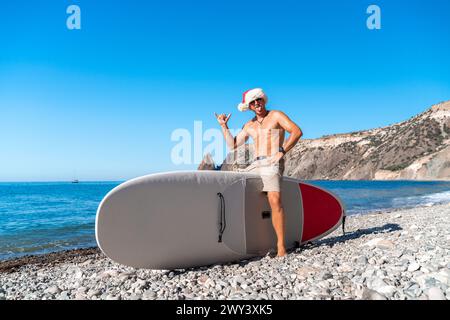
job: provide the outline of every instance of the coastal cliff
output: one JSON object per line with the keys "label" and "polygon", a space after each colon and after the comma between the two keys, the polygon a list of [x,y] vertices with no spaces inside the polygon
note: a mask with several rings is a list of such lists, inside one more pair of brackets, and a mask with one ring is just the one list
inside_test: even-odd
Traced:
{"label": "coastal cliff", "polygon": [[[286,156],[286,162],[284,175],[301,179],[346,180],[450,180],[450,100],[436,105],[406,121],[381,128],[342,134],[329,135],[316,139],[301,139],[297,144]],[[253,159],[252,145],[248,145],[245,149],[241,150],[235,160],[230,153],[220,167],[221,170],[232,171],[245,166],[249,159]]]}

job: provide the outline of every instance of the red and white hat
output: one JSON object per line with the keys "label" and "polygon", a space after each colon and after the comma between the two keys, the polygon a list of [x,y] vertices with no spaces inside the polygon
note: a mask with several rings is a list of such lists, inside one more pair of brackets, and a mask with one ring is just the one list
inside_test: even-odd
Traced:
{"label": "red and white hat", "polygon": [[257,99],[262,98],[263,98],[266,104],[267,104],[268,100],[268,98],[264,92],[261,88],[255,88],[244,92],[242,101],[238,106],[239,111],[245,111],[249,110],[249,103]]}

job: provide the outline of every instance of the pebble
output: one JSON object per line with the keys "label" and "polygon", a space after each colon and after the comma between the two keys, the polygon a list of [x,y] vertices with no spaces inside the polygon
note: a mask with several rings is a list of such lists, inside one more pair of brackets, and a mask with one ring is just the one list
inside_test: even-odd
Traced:
{"label": "pebble", "polygon": [[385,286],[380,287],[376,290],[381,294],[389,298],[393,298],[392,297],[396,291],[396,287],[394,286],[387,285]]}
{"label": "pebble", "polygon": [[[64,261],[42,265],[29,265],[23,266],[10,273],[0,272],[0,300],[28,299],[32,300],[55,299],[100,300],[210,299],[281,300],[299,299],[352,300],[358,299],[377,300],[428,300],[448,300],[450,296],[450,259],[448,239],[450,239],[450,203],[423,208],[404,209],[395,214],[371,214],[348,216],[347,229],[350,235],[343,236],[340,229],[309,245],[293,252],[283,259],[274,259],[268,255],[247,261],[176,271],[135,269],[117,264],[100,253],[89,256],[68,258]],[[385,228],[395,223],[399,228]]]}
{"label": "pebble", "polygon": [[413,272],[420,269],[420,265],[418,263],[414,262],[409,265],[407,270],[410,272]]}
{"label": "pebble", "polygon": [[45,290],[44,289],[44,293],[46,293],[50,294],[55,295],[61,292],[61,289],[56,286],[52,286],[50,287]]}
{"label": "pebble", "polygon": [[376,245],[376,247],[385,250],[389,250],[394,248],[395,246],[393,242],[389,240],[380,240]]}
{"label": "pebble", "polygon": [[445,296],[441,289],[437,287],[433,287],[429,289],[428,290],[428,296],[429,300],[446,300]]}
{"label": "pebble", "polygon": [[361,299],[366,300],[386,300],[386,297],[378,292],[377,291],[366,288],[364,288],[361,297]]}

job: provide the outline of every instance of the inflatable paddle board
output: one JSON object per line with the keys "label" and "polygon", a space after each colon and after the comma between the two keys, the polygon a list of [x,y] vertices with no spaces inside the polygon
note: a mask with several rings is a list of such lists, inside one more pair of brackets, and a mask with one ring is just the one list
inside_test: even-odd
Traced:
{"label": "inflatable paddle board", "polygon": [[[154,174],[130,180],[111,190],[100,203],[96,217],[95,231],[98,245],[105,255],[118,263],[137,268],[164,269],[174,269],[194,267],[235,261],[263,255],[276,247],[276,235],[272,226],[270,206],[266,195],[262,191],[262,181],[258,175],[247,173],[212,171],[190,171]],[[337,196],[318,187],[285,176],[282,185],[282,201],[285,212],[285,240],[287,249],[323,237],[341,225],[345,216],[344,206]]]}

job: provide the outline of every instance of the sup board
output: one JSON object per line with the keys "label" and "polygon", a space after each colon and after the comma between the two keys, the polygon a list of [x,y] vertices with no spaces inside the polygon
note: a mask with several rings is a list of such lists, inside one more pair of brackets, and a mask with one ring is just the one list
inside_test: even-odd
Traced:
{"label": "sup board", "polygon": [[[163,269],[181,269],[235,261],[263,255],[276,248],[276,235],[272,226],[271,211],[266,194],[262,192],[262,181],[258,175],[248,173],[213,171],[183,171],[152,174],[127,181],[110,191],[101,202],[97,210],[95,226],[96,239],[99,247],[107,257],[119,263],[136,268]],[[284,177],[282,184],[282,201],[285,212],[285,240],[287,249],[325,236],[340,226],[345,216],[345,208],[340,199],[330,192],[313,185],[292,178]]]}

